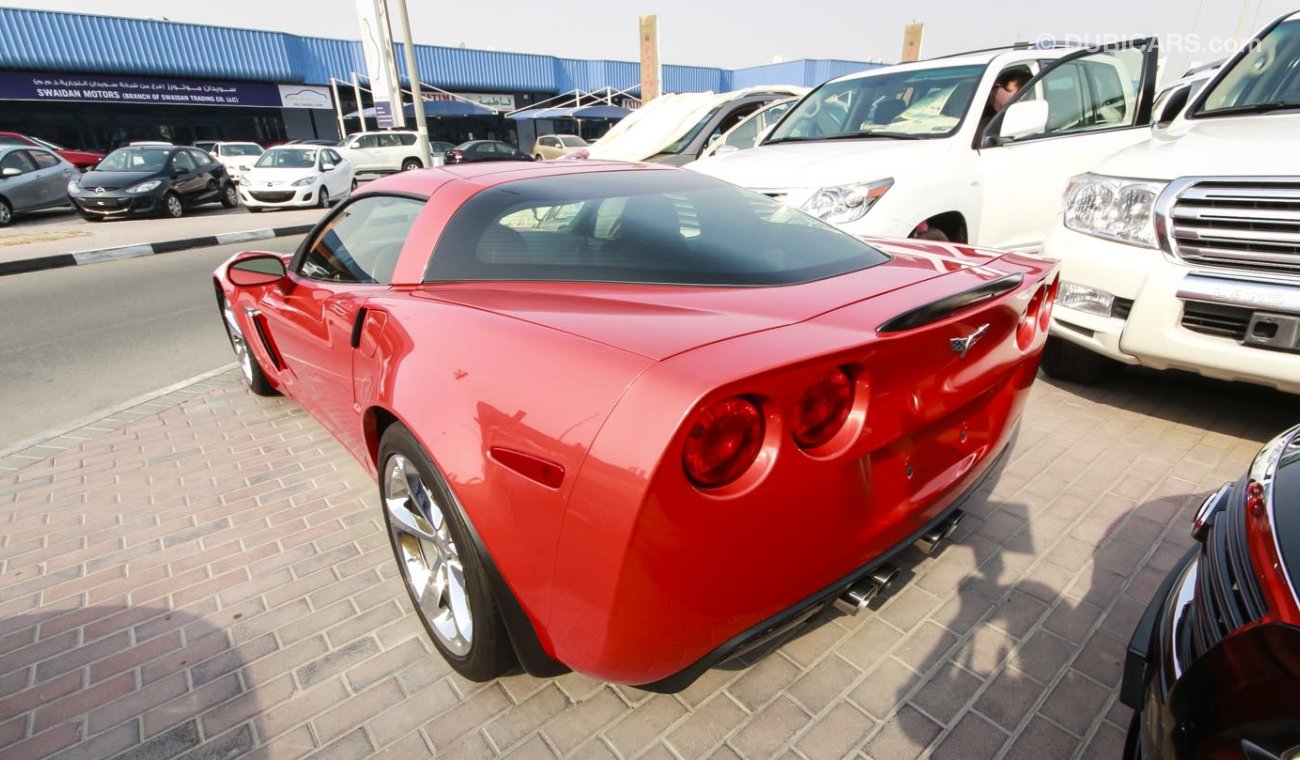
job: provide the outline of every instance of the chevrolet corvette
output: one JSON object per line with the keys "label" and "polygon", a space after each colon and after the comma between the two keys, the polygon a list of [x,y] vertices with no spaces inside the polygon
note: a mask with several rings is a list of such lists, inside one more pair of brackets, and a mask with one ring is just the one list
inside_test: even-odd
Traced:
{"label": "chevrolet corvette", "polygon": [[601,679],[662,691],[680,690],[709,668],[792,629],[833,603],[858,610],[887,579],[890,557],[915,542],[937,542],[1009,445],[1038,366],[1057,285],[1054,263],[1005,253],[923,241],[862,241],[763,195],[706,176],[667,167],[589,161],[473,164],[407,173],[372,182],[328,214],[292,255],[241,252],[214,272],[214,293],[244,379],[255,394],[285,393],[310,412],[378,481],[382,515],[411,603],[440,653],[466,678],[485,681],[518,665],[538,676],[576,670]]}

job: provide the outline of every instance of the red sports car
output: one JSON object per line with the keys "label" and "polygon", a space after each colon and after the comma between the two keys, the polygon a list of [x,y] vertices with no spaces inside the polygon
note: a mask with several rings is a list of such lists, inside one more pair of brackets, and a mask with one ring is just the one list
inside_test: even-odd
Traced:
{"label": "red sports car", "polygon": [[918,539],[935,541],[1007,446],[1036,373],[1057,282],[1051,262],[965,247],[908,241],[867,243],[768,198],[696,173],[658,166],[593,162],[493,163],[405,173],[371,183],[326,217],[291,256],[252,252],[237,255],[215,272],[216,295],[245,378],[256,393],[286,392],[304,406],[375,475],[400,574],[437,648],[466,678],[491,679],[518,663],[538,676],[574,669],[602,679],[660,690],[679,690],[712,666],[798,624],[837,600],[858,604],[883,582],[889,556]]}
{"label": "red sports car", "polygon": [[44,148],[54,152],[83,172],[87,171],[95,166],[105,158],[106,154],[92,151],[70,149],[32,137],[13,132],[0,131],[0,144],[18,144]]}

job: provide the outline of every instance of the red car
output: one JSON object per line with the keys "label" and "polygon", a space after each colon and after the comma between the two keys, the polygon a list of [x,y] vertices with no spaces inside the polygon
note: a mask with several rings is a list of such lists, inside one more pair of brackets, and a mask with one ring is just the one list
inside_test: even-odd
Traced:
{"label": "red car", "polygon": [[15,144],[26,145],[44,148],[54,152],[83,172],[95,167],[107,154],[90,151],[67,149],[57,145],[32,137],[13,132],[0,131],[0,144]]}
{"label": "red car", "polygon": [[591,162],[492,162],[405,173],[371,183],[322,220],[294,254],[241,253],[215,271],[216,296],[246,381],[256,393],[286,392],[306,408],[375,475],[401,576],[437,648],[466,678],[488,680],[519,662],[537,676],[575,669],[598,678],[667,691],[687,686],[704,670],[798,624],[837,600],[859,603],[883,582],[890,556],[918,539],[937,540],[1011,439],[1037,368],[1057,284],[1054,263],[1009,254],[917,241],[867,243],[768,198],[693,172],[658,166]]}

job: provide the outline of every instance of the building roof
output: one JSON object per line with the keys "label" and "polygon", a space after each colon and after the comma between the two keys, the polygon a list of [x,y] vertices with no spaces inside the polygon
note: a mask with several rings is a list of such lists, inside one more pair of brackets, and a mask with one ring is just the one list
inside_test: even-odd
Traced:
{"label": "building roof", "polygon": [[[353,71],[365,75],[364,55],[359,41],[300,36],[288,33],[74,13],[0,8],[0,69],[258,81],[326,85],[332,78],[348,81]],[[546,55],[489,51],[417,44],[416,57],[422,81],[444,89],[466,91],[567,92],[576,89],[588,91],[605,88],[636,92],[641,75],[635,62],[573,59]],[[724,91],[755,84],[795,84],[810,86],[833,77],[881,65],[876,63],[830,60],[811,60],[733,70],[707,67],[663,65],[663,86],[667,92]],[[396,60],[404,78],[406,66],[399,44]]]}

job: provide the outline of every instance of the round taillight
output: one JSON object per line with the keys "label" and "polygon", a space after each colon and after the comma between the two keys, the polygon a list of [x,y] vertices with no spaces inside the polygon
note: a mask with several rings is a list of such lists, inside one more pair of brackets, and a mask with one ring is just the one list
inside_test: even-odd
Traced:
{"label": "round taillight", "polygon": [[794,439],[803,449],[815,448],[829,442],[842,428],[850,413],[854,396],[854,384],[848,373],[838,368],[823,374],[802,396],[794,412],[791,427]]}
{"label": "round taillight", "polygon": [[1039,287],[1034,293],[1023,316],[1017,329],[1017,343],[1022,350],[1026,350],[1032,345],[1038,326],[1040,311],[1046,296],[1046,287]]}
{"label": "round taillight", "polygon": [[700,488],[717,488],[733,482],[746,472],[756,459],[762,447],[764,435],[764,420],[760,410],[756,404],[744,398],[734,397],[720,402],[706,409],[698,416],[687,437],[683,455],[683,466],[690,480]]}
{"label": "round taillight", "polygon": [[1050,320],[1051,314],[1058,292],[1061,279],[1057,278],[1050,286],[1040,309],[1039,320],[1039,329],[1042,331],[1047,331],[1050,325]]}

